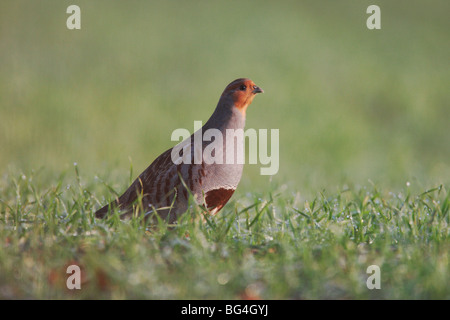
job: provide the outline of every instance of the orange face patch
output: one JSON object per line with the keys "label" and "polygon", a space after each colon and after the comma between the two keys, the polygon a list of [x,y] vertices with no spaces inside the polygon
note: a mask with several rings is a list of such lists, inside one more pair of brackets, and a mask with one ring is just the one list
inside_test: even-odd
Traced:
{"label": "orange face patch", "polygon": [[234,81],[228,85],[223,94],[231,94],[234,103],[237,108],[244,114],[245,114],[247,108],[251,103],[257,93],[263,92],[251,79],[241,78]]}

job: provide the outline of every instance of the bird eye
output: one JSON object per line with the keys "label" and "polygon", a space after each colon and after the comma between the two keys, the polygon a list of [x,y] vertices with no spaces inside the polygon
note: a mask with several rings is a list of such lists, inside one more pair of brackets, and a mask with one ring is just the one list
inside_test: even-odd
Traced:
{"label": "bird eye", "polygon": [[240,88],[241,91],[245,91],[247,87],[245,85],[241,85]]}

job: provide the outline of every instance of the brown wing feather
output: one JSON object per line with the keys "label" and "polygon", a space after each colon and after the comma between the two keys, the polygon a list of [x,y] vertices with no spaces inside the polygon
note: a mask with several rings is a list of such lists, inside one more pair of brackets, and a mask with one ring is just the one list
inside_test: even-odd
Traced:
{"label": "brown wing feather", "polygon": [[170,169],[174,164],[171,159],[171,154],[172,148],[167,150],[155,159],[149,167],[142,172],[139,176],[123,194],[116,200],[98,210],[94,215],[98,218],[104,218],[108,213],[109,209],[113,210],[116,208],[120,210],[122,214],[128,214],[132,209],[133,203],[138,199],[138,195],[141,194],[144,196],[152,195],[154,191],[154,183],[159,177]]}

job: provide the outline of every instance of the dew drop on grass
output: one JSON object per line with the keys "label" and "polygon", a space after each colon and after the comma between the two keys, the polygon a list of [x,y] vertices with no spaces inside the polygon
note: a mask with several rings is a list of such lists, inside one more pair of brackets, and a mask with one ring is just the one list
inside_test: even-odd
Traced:
{"label": "dew drop on grass", "polygon": [[219,274],[217,278],[217,282],[222,285],[224,285],[228,283],[230,279],[230,275],[227,273],[223,273]]}

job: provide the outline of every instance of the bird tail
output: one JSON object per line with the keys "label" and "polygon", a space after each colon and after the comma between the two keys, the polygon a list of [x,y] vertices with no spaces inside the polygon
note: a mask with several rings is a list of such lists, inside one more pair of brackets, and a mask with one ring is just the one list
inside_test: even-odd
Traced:
{"label": "bird tail", "polygon": [[115,203],[113,202],[111,203],[106,205],[100,209],[95,212],[95,217],[101,219],[105,218],[106,217],[108,213],[110,208],[112,208],[112,205]]}
{"label": "bird tail", "polygon": [[133,202],[137,199],[136,182],[135,182],[126,190],[124,194],[115,200],[104,206],[95,212],[95,217],[101,219],[105,218],[109,213],[114,212],[114,210],[120,210],[121,218],[126,216],[126,214],[132,211],[132,206]]}

